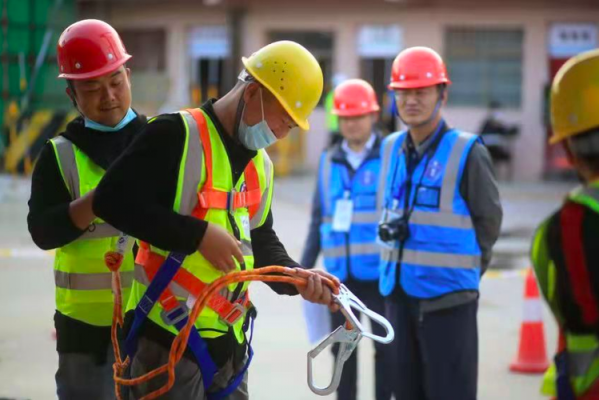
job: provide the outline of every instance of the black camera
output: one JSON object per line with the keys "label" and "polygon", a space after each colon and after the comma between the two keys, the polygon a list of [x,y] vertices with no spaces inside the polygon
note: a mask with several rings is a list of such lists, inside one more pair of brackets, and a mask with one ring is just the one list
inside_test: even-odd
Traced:
{"label": "black camera", "polygon": [[409,228],[407,219],[403,218],[399,218],[379,225],[379,236],[381,240],[387,242],[396,241],[403,242],[407,240],[409,236]]}

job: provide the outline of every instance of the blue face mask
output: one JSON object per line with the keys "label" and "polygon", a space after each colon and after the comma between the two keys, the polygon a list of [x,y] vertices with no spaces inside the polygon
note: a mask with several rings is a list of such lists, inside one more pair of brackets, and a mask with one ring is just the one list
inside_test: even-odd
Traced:
{"label": "blue face mask", "polygon": [[120,122],[114,127],[110,127],[103,125],[91,120],[84,116],[85,127],[91,129],[103,132],[115,132],[120,130],[125,127],[128,123],[138,117],[130,107],[128,111]]}
{"label": "blue face mask", "polygon": [[277,141],[277,138],[269,127],[264,117],[264,114],[262,98],[262,91],[260,87],[260,96],[262,112],[262,121],[255,125],[249,126],[243,121],[243,114],[245,110],[245,104],[238,130],[238,137],[241,143],[248,149],[253,150],[257,150],[265,148],[271,145]]}

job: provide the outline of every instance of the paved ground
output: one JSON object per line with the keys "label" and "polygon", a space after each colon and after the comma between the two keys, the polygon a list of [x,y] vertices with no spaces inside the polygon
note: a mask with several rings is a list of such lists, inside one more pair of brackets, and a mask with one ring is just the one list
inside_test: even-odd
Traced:
{"label": "paved ground", "polygon": [[[0,322],[0,397],[43,400],[55,398],[53,380],[56,365],[55,344],[51,337],[53,308],[52,258],[49,254],[36,250],[28,235],[26,225],[26,201],[28,197],[28,180],[0,176]],[[507,368],[516,351],[522,307],[523,280],[521,275],[510,272],[527,265],[526,254],[533,227],[548,213],[558,205],[561,198],[570,185],[540,184],[512,184],[501,186],[505,212],[504,235],[497,247],[495,276],[483,280],[479,319],[480,343],[480,370],[479,399],[484,400],[529,400],[542,399],[538,394],[539,376],[523,376],[510,374]],[[306,384],[306,353],[311,347],[306,336],[300,300],[296,298],[278,297],[262,283],[252,286],[252,295],[260,311],[256,326],[256,355],[250,378],[251,398],[261,400],[306,400],[320,398],[310,392]],[[298,257],[302,248],[308,222],[309,204],[313,183],[309,177],[278,180],[274,213],[278,233],[292,255]],[[360,400],[372,400],[372,345],[365,339],[360,349]],[[550,353],[555,347],[555,328],[545,310],[547,346]],[[322,384],[328,379],[331,359],[327,353],[316,366],[322,373]]]}

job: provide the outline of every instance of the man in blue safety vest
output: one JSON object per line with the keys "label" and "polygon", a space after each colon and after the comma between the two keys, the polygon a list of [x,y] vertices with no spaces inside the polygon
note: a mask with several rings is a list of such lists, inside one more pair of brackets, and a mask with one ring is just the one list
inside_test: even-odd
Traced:
{"label": "man in blue safety vest", "polygon": [[[339,127],[343,140],[323,153],[313,202],[311,223],[306,247],[302,259],[302,266],[313,268],[317,258],[322,249],[326,270],[338,278],[372,310],[380,314],[384,314],[384,301],[378,290],[380,254],[376,241],[377,226],[380,216],[376,210],[376,195],[380,165],[380,137],[374,133],[373,127],[378,115],[379,107],[374,90],[366,81],[351,78],[335,88],[332,112],[339,117]],[[390,383],[384,376],[391,369],[385,363],[384,344],[375,343],[375,366],[376,400],[388,400],[392,397]],[[345,365],[337,394],[338,400],[355,400],[357,396],[357,352],[354,352]],[[340,312],[332,314],[333,328],[342,325],[346,319]],[[375,334],[384,334],[382,325],[374,324],[373,329]],[[333,349],[335,356],[340,349],[337,344]]]}
{"label": "man in blue safety vest", "polygon": [[386,298],[386,316],[394,327],[397,336],[392,344],[396,364],[393,379],[395,396],[404,400],[475,400],[477,395],[478,348],[477,317],[479,280],[490,262],[492,248],[499,235],[502,213],[497,186],[489,154],[478,137],[449,127],[441,116],[441,109],[447,102],[449,80],[443,60],[435,51],[424,47],[413,47],[402,51],[394,61],[390,86],[395,92],[399,117],[409,129],[387,137],[381,147],[381,177],[378,203],[382,210],[379,238],[382,245],[380,291]]}

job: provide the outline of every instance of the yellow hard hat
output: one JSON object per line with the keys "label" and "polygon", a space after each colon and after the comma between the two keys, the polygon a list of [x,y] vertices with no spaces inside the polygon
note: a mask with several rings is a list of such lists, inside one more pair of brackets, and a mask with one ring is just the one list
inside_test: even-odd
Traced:
{"label": "yellow hard hat", "polygon": [[290,41],[278,41],[265,46],[247,58],[243,57],[242,61],[246,69],[254,78],[268,89],[278,100],[293,120],[304,130],[308,130],[310,126],[308,120],[309,116],[318,103],[323,91],[323,76],[321,68],[314,56],[306,49],[297,43]]}
{"label": "yellow hard hat", "polygon": [[549,143],[554,144],[594,128],[599,128],[599,50],[592,50],[573,57],[562,66],[554,79],[551,90],[551,119],[553,134]]}

